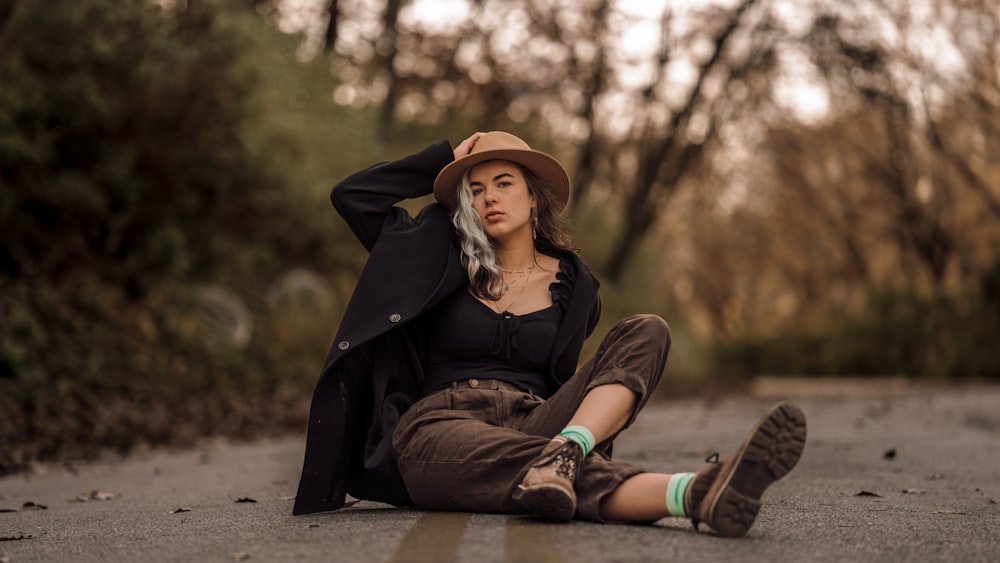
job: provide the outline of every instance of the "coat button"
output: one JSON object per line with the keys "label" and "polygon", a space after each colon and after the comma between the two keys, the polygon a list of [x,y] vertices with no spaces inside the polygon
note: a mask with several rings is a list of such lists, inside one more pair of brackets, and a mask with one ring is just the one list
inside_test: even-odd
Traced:
{"label": "coat button", "polygon": [[469,386],[473,388],[478,388],[479,386],[479,381],[476,379],[473,379],[469,380]]}
{"label": "coat button", "polygon": [[389,321],[392,323],[398,323],[401,319],[401,315],[398,313],[394,313],[390,315],[389,316]]}
{"label": "coat button", "polygon": [[340,351],[345,351],[349,348],[350,344],[349,342],[345,340],[338,343],[337,346]]}

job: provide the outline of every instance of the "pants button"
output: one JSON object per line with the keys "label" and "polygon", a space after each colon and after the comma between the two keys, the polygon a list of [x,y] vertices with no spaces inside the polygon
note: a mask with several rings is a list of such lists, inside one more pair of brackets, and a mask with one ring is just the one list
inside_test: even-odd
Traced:
{"label": "pants button", "polygon": [[478,388],[480,382],[476,379],[471,379],[469,382],[469,386],[472,388]]}

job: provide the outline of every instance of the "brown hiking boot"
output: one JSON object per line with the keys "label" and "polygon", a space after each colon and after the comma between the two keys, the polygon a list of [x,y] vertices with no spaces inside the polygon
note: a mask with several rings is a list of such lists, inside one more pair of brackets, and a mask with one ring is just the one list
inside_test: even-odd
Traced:
{"label": "brown hiking boot", "polygon": [[766,488],[789,472],[796,464],[804,448],[806,437],[805,415],[799,408],[784,401],[774,407],[761,419],[736,453],[721,463],[713,463],[695,475],[685,494],[685,508],[696,530],[699,523],[704,522],[720,536],[737,537],[745,535],[752,525],[761,506],[760,499]]}
{"label": "brown hiking boot", "polygon": [[576,495],[574,489],[574,483],[584,456],[582,448],[576,443],[563,436],[556,436],[542,451],[538,458],[533,461],[527,473],[513,494],[513,499],[529,512],[551,520],[568,521],[573,518],[576,508]]}

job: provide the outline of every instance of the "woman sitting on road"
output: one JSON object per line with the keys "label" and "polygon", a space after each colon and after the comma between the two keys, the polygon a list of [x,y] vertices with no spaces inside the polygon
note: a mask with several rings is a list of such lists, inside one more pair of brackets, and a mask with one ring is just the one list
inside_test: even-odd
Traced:
{"label": "woman sitting on road", "polygon": [[[600,317],[599,284],[576,254],[559,222],[571,188],[566,171],[556,160],[506,132],[473,133],[453,150],[445,141],[396,162],[379,164],[348,177],[331,193],[335,207],[370,254],[321,375],[313,400],[305,461],[295,508],[297,514],[340,508],[348,493],[357,498],[443,510],[531,514],[557,521],[648,522],[668,516],[687,517],[725,536],[743,536],[755,520],[764,490],[797,463],[805,443],[805,418],[799,408],[783,402],[766,414],[732,457],[694,473],[654,474],[609,457],[612,441],[632,423],[651,395],[664,368],[670,344],[668,325],[658,316],[640,315],[621,320],[604,338],[593,358],[577,369],[581,347]],[[436,200],[414,217],[394,203],[433,193]]]}

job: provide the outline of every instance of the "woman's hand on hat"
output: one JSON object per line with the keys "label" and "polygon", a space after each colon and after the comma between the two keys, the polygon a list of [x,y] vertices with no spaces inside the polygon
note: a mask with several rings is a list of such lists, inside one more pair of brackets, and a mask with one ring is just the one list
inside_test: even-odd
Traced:
{"label": "woman's hand on hat", "polygon": [[478,140],[483,134],[482,132],[477,132],[461,142],[454,150],[454,155],[456,160],[468,155],[475,145]]}

